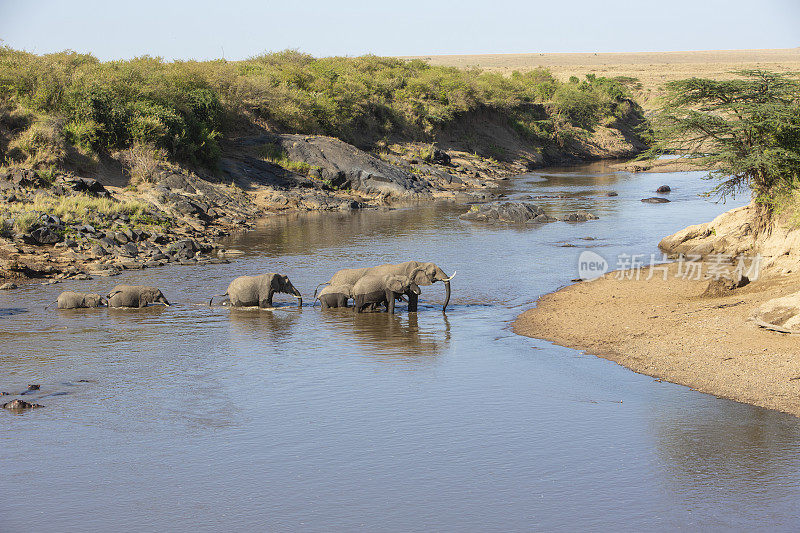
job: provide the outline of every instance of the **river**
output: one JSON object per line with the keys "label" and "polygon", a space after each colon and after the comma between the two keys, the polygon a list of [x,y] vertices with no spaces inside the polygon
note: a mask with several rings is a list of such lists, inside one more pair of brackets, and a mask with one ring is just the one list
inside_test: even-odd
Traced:
{"label": "river", "polygon": [[[569,283],[577,274],[577,255],[590,248],[615,266],[618,253],[657,255],[656,242],[663,236],[742,204],[742,199],[720,206],[697,196],[711,185],[698,173],[630,174],[595,165],[540,171],[508,180],[506,190],[511,197],[552,196],[533,200],[553,214],[587,208],[601,219],[577,224],[558,222],[535,227],[491,226],[458,220],[465,205],[437,203],[387,211],[282,216],[225,244],[246,254],[229,265],[175,266],[45,286],[33,284],[0,295],[0,391],[18,391],[35,382],[42,390],[29,396],[46,407],[19,414],[0,412],[0,478],[6,493],[0,506],[0,531],[215,531],[223,529],[285,531],[481,531],[672,530],[677,529],[798,530],[800,521],[800,419],[718,398],[636,374],[606,360],[511,333],[510,322],[540,296]],[[443,286],[423,287],[419,314],[362,314],[311,307],[313,288],[338,268],[410,260],[435,261],[449,274],[457,270],[450,307],[442,314]],[[307,299],[299,311],[291,297],[275,297],[284,306],[272,311],[235,311],[205,305],[236,276],[272,271],[286,273]],[[44,310],[62,289],[106,291],[119,282],[156,284],[176,306],[138,310]],[[664,183],[672,185],[671,204],[651,205],[639,201]]]}

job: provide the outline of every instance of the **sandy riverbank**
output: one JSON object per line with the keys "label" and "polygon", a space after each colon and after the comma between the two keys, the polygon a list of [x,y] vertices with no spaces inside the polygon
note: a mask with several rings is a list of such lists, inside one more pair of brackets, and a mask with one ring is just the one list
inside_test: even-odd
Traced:
{"label": "sandy riverbank", "polygon": [[640,373],[687,386],[699,391],[800,416],[800,337],[761,329],[747,319],[752,311],[767,300],[796,292],[800,287],[800,274],[768,275],[723,297],[714,298],[700,297],[709,281],[693,281],[675,277],[677,264],[672,264],[666,282],[660,272],[647,282],[647,269],[639,280],[619,280],[613,272],[596,281],[578,283],[541,298],[536,307],[519,316],[513,328],[519,334],[543,339],[608,359]]}

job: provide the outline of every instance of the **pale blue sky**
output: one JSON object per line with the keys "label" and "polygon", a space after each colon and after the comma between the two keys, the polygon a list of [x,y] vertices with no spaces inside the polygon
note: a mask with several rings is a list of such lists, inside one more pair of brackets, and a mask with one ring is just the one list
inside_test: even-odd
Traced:
{"label": "pale blue sky", "polygon": [[447,2],[404,0],[392,2],[349,0],[223,1],[151,0],[103,1],[83,0],[0,0],[0,37],[6,46],[40,53],[70,49],[94,54],[102,59],[128,58],[142,54],[183,59],[221,58],[242,59],[265,51],[295,48],[317,55],[411,55],[469,53],[569,52],[608,52],[773,48],[800,47],[800,0],[614,0],[484,1],[466,0]]}

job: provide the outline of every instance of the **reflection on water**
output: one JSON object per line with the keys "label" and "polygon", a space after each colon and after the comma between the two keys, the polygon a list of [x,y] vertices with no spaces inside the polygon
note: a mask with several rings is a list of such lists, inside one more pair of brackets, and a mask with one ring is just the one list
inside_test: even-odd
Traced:
{"label": "reflection on water", "polygon": [[[236,525],[238,529],[306,531],[355,530],[557,530],[792,529],[800,522],[796,502],[800,497],[800,426],[795,418],[714,398],[641,376],[600,359],[511,334],[508,323],[538,298],[575,278],[579,253],[591,247],[614,265],[617,253],[656,253],[657,238],[733,207],[710,204],[696,197],[707,186],[698,173],[629,175],[600,166],[551,170],[510,180],[501,192],[513,199],[531,197],[550,214],[589,209],[601,219],[583,224],[555,223],[529,227],[468,223],[457,218],[468,206],[448,203],[352,213],[315,213],[275,217],[253,232],[231,238],[225,245],[246,252],[233,264],[123,272],[118,281],[102,278],[53,286],[29,285],[0,295],[0,391],[20,392],[33,382],[42,386],[31,398],[47,407],[16,416],[0,412],[0,463],[6,488],[25,493],[25,498],[6,498],[0,509],[0,530],[216,530]],[[433,260],[447,272],[458,271],[448,312],[442,314],[443,285],[422,287],[419,313],[409,314],[401,303],[397,315],[312,307],[313,288],[340,268],[411,260]],[[134,310],[45,310],[61,290],[105,291],[118,283],[156,284],[175,305]],[[274,310],[237,310],[206,304],[236,276],[266,272],[286,273],[307,301],[300,309],[288,295],[277,296]],[[650,205],[639,202],[664,183],[672,186],[671,204]]]}

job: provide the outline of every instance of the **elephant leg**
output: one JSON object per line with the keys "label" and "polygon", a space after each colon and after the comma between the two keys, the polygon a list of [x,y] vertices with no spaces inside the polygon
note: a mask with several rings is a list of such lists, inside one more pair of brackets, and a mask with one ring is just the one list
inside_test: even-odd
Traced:
{"label": "elephant leg", "polygon": [[407,294],[408,300],[408,312],[417,312],[418,302],[418,295],[413,293],[409,291]]}
{"label": "elephant leg", "polygon": [[346,296],[340,296],[338,300],[337,305],[339,307],[344,307],[344,308],[348,307],[348,299],[350,299]]}
{"label": "elephant leg", "polygon": [[395,308],[395,300],[396,294],[390,290],[386,290],[386,300],[387,310],[389,314],[394,314]]}

